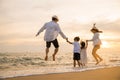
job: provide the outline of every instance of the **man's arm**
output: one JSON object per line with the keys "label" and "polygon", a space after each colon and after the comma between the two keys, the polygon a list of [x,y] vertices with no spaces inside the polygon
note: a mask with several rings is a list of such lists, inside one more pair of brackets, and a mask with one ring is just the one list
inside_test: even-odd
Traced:
{"label": "man's arm", "polygon": [[36,37],[42,32],[45,30],[45,25],[37,32]]}
{"label": "man's arm", "polygon": [[67,38],[60,28],[58,24],[57,29],[57,30],[61,36],[65,39],[67,39]]}
{"label": "man's arm", "polygon": [[67,37],[66,41],[70,44],[73,44],[73,42],[70,42]]}

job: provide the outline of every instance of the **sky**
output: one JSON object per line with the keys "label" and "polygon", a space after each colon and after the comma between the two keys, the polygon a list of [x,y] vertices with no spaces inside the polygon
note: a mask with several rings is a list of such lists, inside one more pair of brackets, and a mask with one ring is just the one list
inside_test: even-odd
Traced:
{"label": "sky", "polygon": [[[44,52],[43,50],[45,47],[45,41],[43,40],[44,32],[42,33],[37,37],[35,37],[35,35],[40,28],[44,25],[44,23],[51,21],[51,17],[56,14],[59,18],[59,22],[58,22],[62,30],[67,37],[72,41],[75,36],[80,36],[81,40],[91,39],[93,35],[90,31],[91,28],[93,23],[96,23],[97,28],[98,28],[104,32],[101,34],[101,38],[103,42],[103,48],[114,48],[119,51],[120,45],[120,35],[119,37],[120,31],[120,0],[0,0],[0,52],[40,52],[40,51]],[[67,48],[71,45],[68,45],[66,42],[61,36],[58,37],[61,48],[64,49],[66,46]]]}

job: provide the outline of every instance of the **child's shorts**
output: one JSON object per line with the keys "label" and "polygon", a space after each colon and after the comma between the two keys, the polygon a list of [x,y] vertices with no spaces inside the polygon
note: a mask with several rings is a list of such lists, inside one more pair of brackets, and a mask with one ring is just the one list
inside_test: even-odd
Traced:
{"label": "child's shorts", "polygon": [[80,60],[80,53],[74,53],[73,56],[73,60]]}

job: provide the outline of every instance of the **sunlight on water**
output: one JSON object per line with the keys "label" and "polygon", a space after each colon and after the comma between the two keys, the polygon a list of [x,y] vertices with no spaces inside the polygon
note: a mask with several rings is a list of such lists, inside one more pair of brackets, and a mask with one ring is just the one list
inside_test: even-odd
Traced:
{"label": "sunlight on water", "polygon": [[104,48],[108,48],[112,47],[112,45],[108,45],[110,44],[106,41],[102,41],[102,46],[100,47]]}

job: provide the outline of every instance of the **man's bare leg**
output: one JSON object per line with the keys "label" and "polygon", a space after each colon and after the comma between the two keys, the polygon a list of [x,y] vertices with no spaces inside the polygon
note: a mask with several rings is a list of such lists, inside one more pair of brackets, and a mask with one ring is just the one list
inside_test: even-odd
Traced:
{"label": "man's bare leg", "polygon": [[55,48],[53,56],[53,61],[55,61],[55,56],[57,53],[59,49],[60,48]]}
{"label": "man's bare leg", "polygon": [[45,61],[49,60],[48,59],[49,48],[46,48],[46,52]]}

